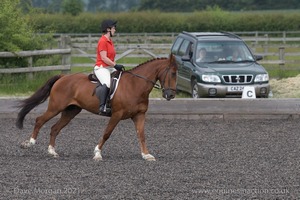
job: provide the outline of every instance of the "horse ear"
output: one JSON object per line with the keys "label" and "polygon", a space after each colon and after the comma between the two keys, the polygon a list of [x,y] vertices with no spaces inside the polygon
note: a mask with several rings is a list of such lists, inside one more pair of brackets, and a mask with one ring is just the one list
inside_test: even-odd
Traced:
{"label": "horse ear", "polygon": [[169,62],[172,63],[174,59],[173,57],[174,57],[172,53],[170,53],[169,58]]}
{"label": "horse ear", "polygon": [[176,66],[176,61],[175,56],[171,53],[169,57],[169,63]]}

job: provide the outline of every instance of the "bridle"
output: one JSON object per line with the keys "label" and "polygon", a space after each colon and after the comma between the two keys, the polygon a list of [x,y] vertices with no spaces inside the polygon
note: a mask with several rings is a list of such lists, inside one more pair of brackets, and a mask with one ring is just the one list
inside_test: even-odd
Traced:
{"label": "bridle", "polygon": [[[164,73],[161,75],[164,75],[164,79],[162,80],[161,85],[157,84],[155,81],[148,79],[148,78],[138,74],[133,73],[130,71],[125,71],[123,72],[130,73],[132,75],[145,80],[153,84],[154,87],[158,89],[162,89],[163,93],[165,91],[171,90],[172,91],[176,91],[176,89],[170,87],[171,83],[170,82],[171,79],[170,79],[171,74],[169,72],[171,68],[170,67],[169,65],[162,73]],[[166,89],[164,86],[167,75],[169,75],[168,87]],[[163,87],[160,86],[162,85]]]}
{"label": "bridle", "polygon": [[[168,91],[172,91],[176,92],[176,89],[170,87],[171,83],[170,84],[171,79],[171,75],[170,70],[171,69],[169,65],[164,71],[162,75],[164,75],[164,79],[162,80],[161,85],[163,86],[162,90],[163,92]],[[165,88],[165,82],[167,75],[169,76],[168,82],[168,86],[169,87]]]}

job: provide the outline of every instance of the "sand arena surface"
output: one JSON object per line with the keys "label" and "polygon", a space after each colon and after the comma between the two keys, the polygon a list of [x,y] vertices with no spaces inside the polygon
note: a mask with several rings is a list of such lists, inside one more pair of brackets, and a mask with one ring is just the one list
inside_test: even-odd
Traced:
{"label": "sand arena surface", "polygon": [[0,118],[1,129],[0,152],[0,184],[1,199],[169,199],[294,199],[300,197],[300,153],[300,139],[299,135],[300,125],[298,119],[288,120],[236,120],[232,121],[212,120],[154,119],[147,119],[145,128],[148,147],[150,151],[156,158],[157,162],[146,162],[141,158],[139,145],[132,121],[130,120],[121,121],[104,147],[102,154],[104,160],[99,162],[93,160],[93,150],[100,137],[108,119],[90,119],[76,118],[58,135],[56,150],[60,157],[56,159],[48,156],[47,150],[50,128],[56,119],[49,121],[42,129],[35,146],[30,149],[21,149],[19,144],[29,137],[35,123],[35,118],[25,118],[24,130],[19,130],[14,126],[15,118],[8,119]]}

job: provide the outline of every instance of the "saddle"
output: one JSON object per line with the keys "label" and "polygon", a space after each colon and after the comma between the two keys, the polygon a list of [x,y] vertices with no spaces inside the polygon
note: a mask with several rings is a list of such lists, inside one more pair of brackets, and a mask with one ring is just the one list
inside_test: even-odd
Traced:
{"label": "saddle", "polygon": [[[111,75],[111,85],[108,97],[106,101],[106,103],[107,107],[111,107],[111,105],[110,101],[113,97],[117,88],[119,81],[120,78],[122,73],[121,71],[114,71]],[[94,97],[95,93],[98,98],[100,94],[97,93],[97,88],[102,86],[102,85],[94,73],[92,73],[88,75],[88,78],[92,83],[97,84],[93,92],[92,97],[93,95]]]}

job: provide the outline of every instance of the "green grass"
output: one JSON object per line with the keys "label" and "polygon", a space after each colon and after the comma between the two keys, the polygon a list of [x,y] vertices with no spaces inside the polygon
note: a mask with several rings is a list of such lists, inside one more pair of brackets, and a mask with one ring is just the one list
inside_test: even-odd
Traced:
{"label": "green grass", "polygon": [[51,72],[42,72],[34,73],[33,72],[32,77],[27,74],[11,74],[13,75],[7,74],[3,75],[0,74],[1,79],[0,84],[0,96],[27,96],[31,94],[44,84],[49,78],[55,75],[61,73],[58,71],[53,71]]}
{"label": "green grass", "polygon": [[72,57],[71,60],[72,63],[89,63],[94,64],[95,62],[93,59],[85,57]]}
{"label": "green grass", "polygon": [[[116,62],[119,63],[129,64],[132,63],[136,63],[140,64],[147,61],[148,60],[152,59],[148,57],[147,58],[145,57],[134,58],[130,57],[124,57],[120,59]],[[125,66],[126,68],[126,65]]]}

